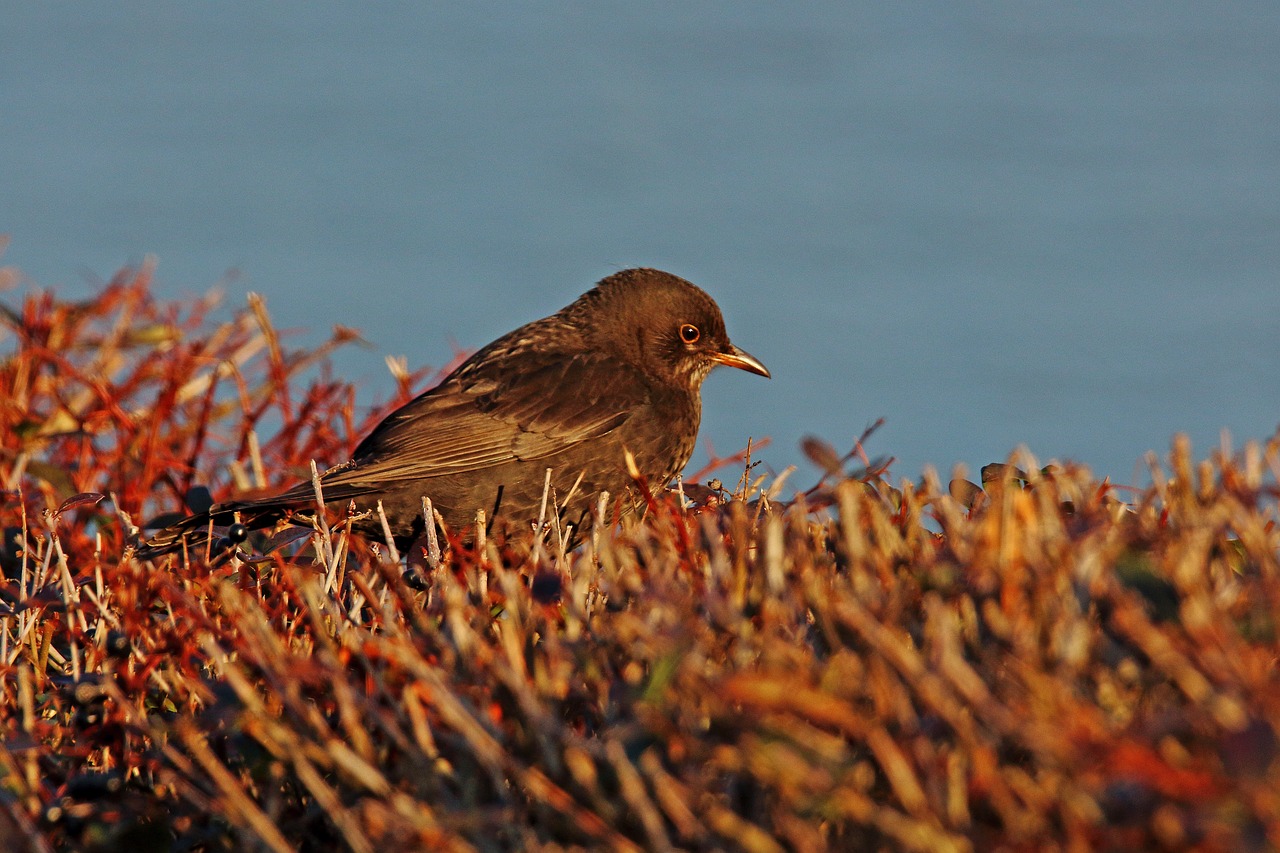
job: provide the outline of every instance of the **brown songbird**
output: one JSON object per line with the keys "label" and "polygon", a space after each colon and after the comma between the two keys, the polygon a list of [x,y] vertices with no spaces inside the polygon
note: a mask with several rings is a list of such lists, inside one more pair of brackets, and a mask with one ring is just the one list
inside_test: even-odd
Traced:
{"label": "brown songbird", "polygon": [[[479,350],[437,385],[390,414],[358,445],[351,460],[321,477],[327,504],[372,509],[380,499],[397,544],[408,544],[425,532],[421,498],[428,496],[449,527],[457,530],[474,523],[478,511],[527,527],[539,518],[548,468],[561,519],[580,526],[587,521],[601,491],[623,500],[627,512],[644,503],[626,461],[627,452],[650,489],[659,492],[683,469],[692,454],[700,422],[702,381],[715,366],[727,365],[768,377],[765,365],[730,342],[718,304],[700,288],[674,275],[654,269],[631,269],[612,274],[558,313],[520,327]],[[229,525],[236,519],[249,530],[271,526],[296,510],[315,508],[314,484],[305,482],[269,498],[224,502],[162,530],[137,549],[143,560],[186,547],[203,547],[210,524]],[[377,516],[356,522],[355,529],[380,541],[384,534]]]}

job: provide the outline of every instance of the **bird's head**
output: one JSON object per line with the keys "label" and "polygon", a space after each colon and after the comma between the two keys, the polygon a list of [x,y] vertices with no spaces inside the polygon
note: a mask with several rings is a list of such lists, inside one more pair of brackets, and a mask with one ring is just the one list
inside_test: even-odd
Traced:
{"label": "bird's head", "polygon": [[566,309],[580,328],[584,328],[597,346],[620,357],[660,383],[679,385],[697,393],[705,376],[716,366],[726,365],[767,377],[771,374],[760,361],[731,343],[718,305],[710,296],[689,281],[656,269],[628,269],[610,276]]}

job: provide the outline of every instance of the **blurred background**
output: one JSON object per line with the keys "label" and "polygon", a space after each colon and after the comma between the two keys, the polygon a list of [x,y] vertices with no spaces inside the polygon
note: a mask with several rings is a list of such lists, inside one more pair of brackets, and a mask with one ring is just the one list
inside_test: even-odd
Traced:
{"label": "blurred background", "polygon": [[376,348],[340,353],[337,364],[374,402],[392,394],[385,354],[431,366],[561,307],[608,273],[632,265],[658,266],[700,283],[722,304],[733,340],[771,366],[774,381],[720,370],[706,382],[703,437],[692,466],[767,436],[766,466],[802,465],[795,486],[813,481],[797,443],[810,432],[845,450],[871,421],[886,418],[867,451],[897,457],[895,475],[916,478],[924,464],[981,466],[1025,443],[1040,460],[1076,458],[1120,482],[1144,482],[1141,457],[1184,430],[1203,452],[1228,428],[1237,440],[1271,435],[1280,421],[1276,378],[1280,341],[1280,4],[1176,2],[1142,3],[642,4],[6,4],[0,34],[0,233],[11,241],[0,262],[65,293],[89,292],[124,264],[158,256],[158,289],[168,297],[199,293],[225,278],[231,307],[258,290],[295,345],[320,343],[334,322],[358,327]]}

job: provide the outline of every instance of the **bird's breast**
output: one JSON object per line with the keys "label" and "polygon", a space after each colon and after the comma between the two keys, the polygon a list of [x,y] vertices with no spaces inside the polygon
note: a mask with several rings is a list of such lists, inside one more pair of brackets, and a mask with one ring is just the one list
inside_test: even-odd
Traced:
{"label": "bird's breast", "polygon": [[678,396],[659,396],[629,418],[619,432],[623,447],[632,454],[640,471],[655,489],[663,487],[684,468],[693,452],[700,420],[700,407],[698,399]]}

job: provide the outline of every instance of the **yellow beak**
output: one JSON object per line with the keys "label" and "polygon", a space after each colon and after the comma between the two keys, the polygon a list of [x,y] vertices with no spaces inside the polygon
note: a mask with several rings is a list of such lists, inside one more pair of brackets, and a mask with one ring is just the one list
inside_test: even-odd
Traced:
{"label": "yellow beak", "polygon": [[720,364],[744,370],[771,379],[771,374],[762,362],[736,346],[730,345],[730,349],[725,352],[715,353],[710,356],[712,360]]}

